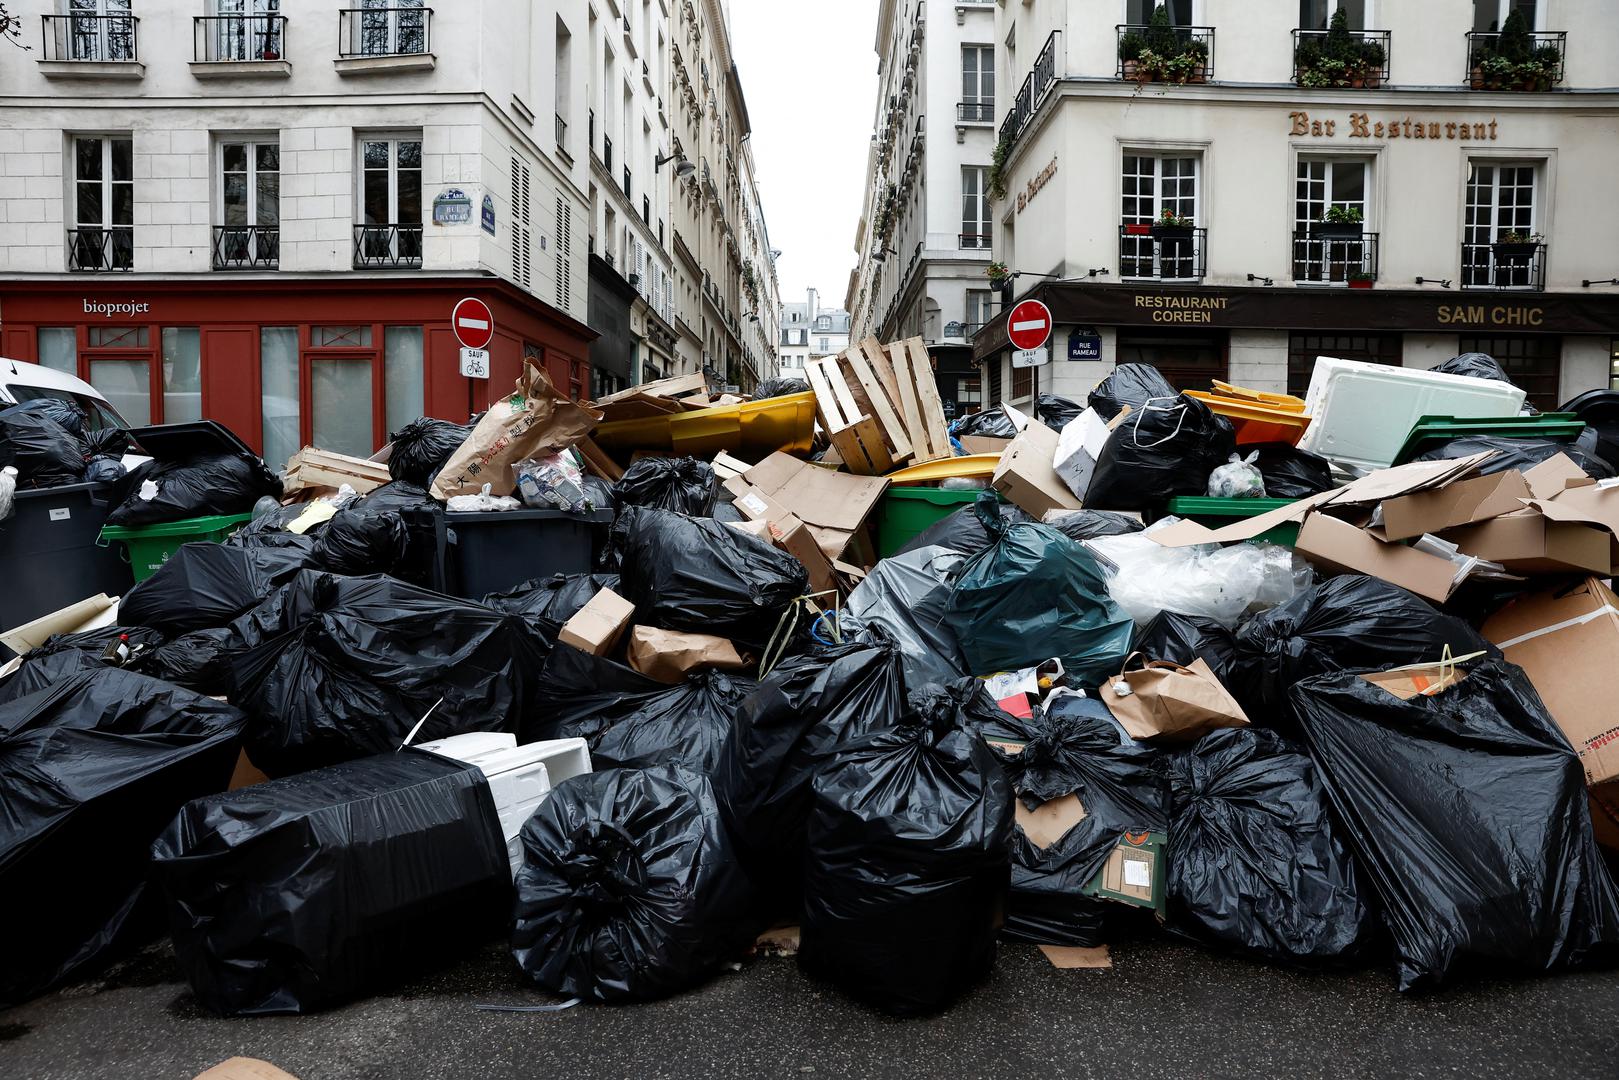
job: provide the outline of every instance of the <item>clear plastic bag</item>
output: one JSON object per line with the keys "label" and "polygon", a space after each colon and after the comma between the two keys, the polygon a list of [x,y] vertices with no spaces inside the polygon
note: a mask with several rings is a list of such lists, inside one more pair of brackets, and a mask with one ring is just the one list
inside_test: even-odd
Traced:
{"label": "clear plastic bag", "polygon": [[1272,544],[1202,545],[1179,548],[1163,547],[1150,534],[1178,520],[1170,516],[1143,533],[1096,538],[1084,544],[1112,567],[1107,583],[1110,596],[1138,624],[1144,624],[1164,610],[1208,618],[1233,629],[1251,615],[1280,604],[1311,585],[1314,577],[1309,565],[1289,549]]}
{"label": "clear plastic bag", "polygon": [[531,509],[549,509],[575,513],[584,513],[595,509],[585,489],[583,472],[570,452],[562,452],[535,459],[528,459],[512,466],[518,494],[523,503]]}
{"label": "clear plastic bag", "polygon": [[523,504],[516,498],[508,496],[492,496],[492,484],[485,483],[479,494],[451,496],[446,502],[446,508],[451,512],[481,512],[514,510],[522,508]]}
{"label": "clear plastic bag", "polygon": [[1256,464],[1259,455],[1256,451],[1243,458],[1237,454],[1232,454],[1227,464],[1214,469],[1209,478],[1207,493],[1210,498],[1266,498],[1264,476]]}

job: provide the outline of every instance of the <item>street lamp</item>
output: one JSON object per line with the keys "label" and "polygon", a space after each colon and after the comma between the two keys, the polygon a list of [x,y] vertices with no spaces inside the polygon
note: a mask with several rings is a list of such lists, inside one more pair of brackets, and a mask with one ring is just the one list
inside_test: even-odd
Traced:
{"label": "street lamp", "polygon": [[660,154],[655,159],[655,172],[660,170],[666,164],[672,161],[676,162],[675,174],[677,178],[684,179],[694,174],[696,170],[695,164],[683,154]]}

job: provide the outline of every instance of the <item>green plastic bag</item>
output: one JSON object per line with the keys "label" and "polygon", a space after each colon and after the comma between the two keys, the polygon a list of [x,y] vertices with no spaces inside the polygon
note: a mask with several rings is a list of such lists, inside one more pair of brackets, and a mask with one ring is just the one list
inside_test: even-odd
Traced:
{"label": "green plastic bag", "polygon": [[993,493],[981,494],[974,508],[995,542],[965,565],[947,605],[945,620],[959,638],[974,675],[1021,669],[1054,657],[1061,659],[1072,681],[1097,685],[1118,669],[1120,661],[1129,653],[1133,624],[1108,595],[1103,574],[1089,552],[1054,528],[1034,523],[1009,523],[998,514]]}

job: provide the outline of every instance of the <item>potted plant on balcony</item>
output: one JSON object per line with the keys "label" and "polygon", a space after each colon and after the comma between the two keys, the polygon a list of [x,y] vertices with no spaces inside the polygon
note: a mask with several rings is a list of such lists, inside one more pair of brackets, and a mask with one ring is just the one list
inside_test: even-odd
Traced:
{"label": "potted plant on balcony", "polygon": [[984,268],[986,277],[992,285],[999,287],[1010,279],[1010,270],[1004,262],[998,261],[993,261]]}
{"label": "potted plant on balcony", "polygon": [[1376,277],[1369,272],[1356,270],[1349,273],[1347,277],[1348,288],[1367,290],[1372,289]]}
{"label": "potted plant on balcony", "polygon": [[1334,205],[1326,208],[1315,228],[1317,238],[1325,240],[1357,240],[1363,235],[1363,212],[1360,208]]}
{"label": "potted plant on balcony", "polygon": [[1540,233],[1527,233],[1513,228],[1499,234],[1492,246],[1493,253],[1498,261],[1521,261],[1533,257],[1544,240]]}
{"label": "potted plant on balcony", "polygon": [[1128,31],[1119,39],[1118,54],[1121,64],[1121,76],[1127,80],[1136,79],[1140,57],[1146,48],[1146,41],[1143,36],[1133,31]]}
{"label": "potted plant on balcony", "polygon": [[1170,207],[1165,207],[1149,228],[1150,235],[1158,241],[1177,244],[1187,242],[1193,238],[1194,230],[1193,218],[1178,216]]}
{"label": "potted plant on balcony", "polygon": [[1381,86],[1383,68],[1386,61],[1386,53],[1382,45],[1375,41],[1363,41],[1359,47],[1358,64],[1363,86],[1370,89],[1375,89]]}

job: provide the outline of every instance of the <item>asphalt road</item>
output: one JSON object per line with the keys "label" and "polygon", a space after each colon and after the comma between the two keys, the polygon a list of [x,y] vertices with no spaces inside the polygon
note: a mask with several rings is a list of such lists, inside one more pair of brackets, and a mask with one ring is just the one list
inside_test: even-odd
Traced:
{"label": "asphalt road", "polygon": [[1091,1076],[1145,1080],[1157,1077],[1603,1077],[1619,1076],[1619,971],[1560,975],[1540,980],[1479,980],[1420,999],[1398,995],[1385,969],[1303,975],[1153,938],[1114,946],[1112,970],[1055,970],[1033,946],[1004,946],[993,976],[945,1014],[918,1022],[889,1020],[802,976],[792,959],[761,958],[675,999],[640,1006],[584,1006],[549,1015],[477,1012],[475,1003],[537,1004],[555,1000],[523,987],[503,950],[494,946],[453,969],[333,1012],[307,1017],[222,1020],[200,1012],[165,946],[155,946],[100,979],[0,1013],[0,1077],[16,1080],[183,1080],[234,1054],[265,1059],[305,1080],[396,1080],[400,1078],[550,1078],[935,1077],[1023,1080]]}

